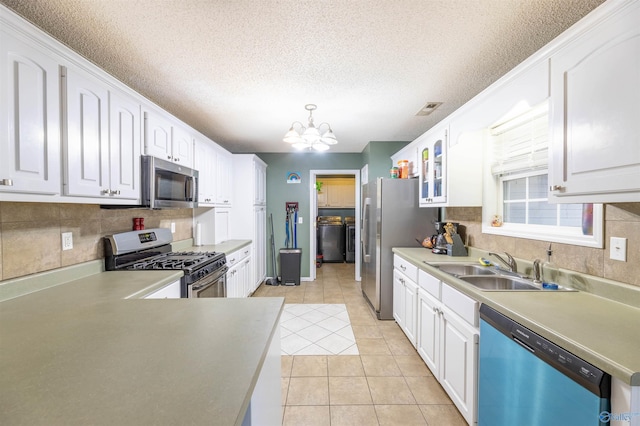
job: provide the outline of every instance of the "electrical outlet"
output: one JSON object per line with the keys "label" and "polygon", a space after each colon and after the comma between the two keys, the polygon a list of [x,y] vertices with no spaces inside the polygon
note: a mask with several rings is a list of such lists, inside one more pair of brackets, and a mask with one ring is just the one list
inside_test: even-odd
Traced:
{"label": "electrical outlet", "polygon": [[625,238],[611,237],[610,242],[610,259],[615,260],[626,262],[626,253],[627,239]]}
{"label": "electrical outlet", "polygon": [[175,222],[171,222],[170,226],[172,234],[173,233],[177,232],[176,231],[176,227]]}
{"label": "electrical outlet", "polygon": [[60,235],[62,235],[62,250],[69,250],[73,248],[73,241],[72,232],[64,232]]}
{"label": "electrical outlet", "polygon": [[304,218],[300,217],[298,219],[298,224],[303,224],[303,219]]}

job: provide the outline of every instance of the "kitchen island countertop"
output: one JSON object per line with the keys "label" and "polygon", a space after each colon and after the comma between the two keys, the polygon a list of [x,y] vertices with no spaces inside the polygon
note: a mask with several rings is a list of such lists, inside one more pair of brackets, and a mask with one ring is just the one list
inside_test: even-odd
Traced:
{"label": "kitchen island countertop", "polygon": [[422,248],[393,248],[394,252],[463,293],[480,302],[488,305],[606,372],[632,386],[640,386],[640,340],[637,336],[640,322],[640,308],[635,306],[612,300],[583,291],[568,292],[556,291],[483,291],[426,263],[451,262],[465,262],[478,263],[478,257],[471,256],[459,257],[436,255]]}
{"label": "kitchen island countertop", "polygon": [[183,272],[112,271],[104,272],[4,301],[0,305],[0,410],[3,424],[48,425],[66,424],[127,425],[156,424],[205,424],[228,425],[241,424],[272,338],[276,332],[284,302],[282,298],[232,299],[139,299],[146,294],[180,278]]}

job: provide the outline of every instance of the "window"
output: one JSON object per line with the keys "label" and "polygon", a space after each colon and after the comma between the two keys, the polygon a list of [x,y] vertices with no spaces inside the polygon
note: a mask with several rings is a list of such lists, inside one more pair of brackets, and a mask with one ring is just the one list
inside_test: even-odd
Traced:
{"label": "window", "polygon": [[[595,247],[602,247],[602,204],[548,204],[548,108],[546,103],[491,128],[489,140],[490,163],[485,178],[483,201],[483,232],[493,234]],[[502,220],[494,220],[494,216],[498,216]]]}

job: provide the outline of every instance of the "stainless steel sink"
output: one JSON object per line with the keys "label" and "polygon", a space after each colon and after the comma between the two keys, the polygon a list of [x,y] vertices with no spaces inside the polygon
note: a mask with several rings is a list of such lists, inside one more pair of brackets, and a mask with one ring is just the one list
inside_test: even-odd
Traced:
{"label": "stainless steel sink", "polygon": [[473,275],[493,275],[497,274],[497,270],[485,266],[473,264],[443,263],[444,264],[435,265],[443,272],[458,276]]}
{"label": "stainless steel sink", "polygon": [[542,290],[542,286],[537,286],[531,282],[524,280],[508,277],[496,275],[492,276],[472,276],[459,276],[460,279],[482,290],[498,290],[502,291],[509,290]]}
{"label": "stainless steel sink", "polygon": [[[543,290],[548,291],[541,284],[535,283],[530,279],[515,272],[512,272],[492,266],[484,266],[479,264],[464,262],[457,263],[455,262],[430,263],[425,261],[425,263],[457,278],[483,291],[538,291]],[[576,291],[570,288],[560,286],[554,291]]]}

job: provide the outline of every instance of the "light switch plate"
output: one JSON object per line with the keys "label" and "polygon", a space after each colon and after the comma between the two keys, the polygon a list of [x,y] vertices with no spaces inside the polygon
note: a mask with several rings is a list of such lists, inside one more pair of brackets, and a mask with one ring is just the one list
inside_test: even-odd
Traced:
{"label": "light switch plate", "polygon": [[298,224],[303,224],[303,219],[304,218],[300,217],[298,219]]}
{"label": "light switch plate", "polygon": [[626,254],[627,238],[611,237],[610,242],[610,259],[615,260],[626,262]]}
{"label": "light switch plate", "polygon": [[176,227],[175,222],[171,222],[170,227],[172,233],[175,233],[176,231]]}

